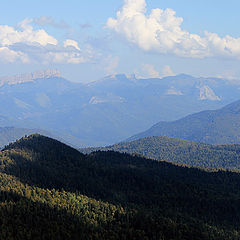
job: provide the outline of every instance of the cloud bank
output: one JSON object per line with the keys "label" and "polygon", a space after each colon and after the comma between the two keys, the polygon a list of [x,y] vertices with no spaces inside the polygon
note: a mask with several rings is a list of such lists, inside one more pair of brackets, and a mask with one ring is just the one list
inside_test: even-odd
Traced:
{"label": "cloud bank", "polygon": [[43,64],[56,63],[66,63],[77,64],[89,61],[88,53],[84,53],[79,47],[77,42],[70,39],[66,39],[62,44],[56,39],[52,36],[47,33],[44,29],[35,30],[31,24],[33,20],[29,19],[26,19],[18,25],[18,29],[7,25],[0,25],[0,61],[4,63],[12,63],[16,62],[29,63],[39,63]]}
{"label": "cloud bank", "polygon": [[149,64],[142,64],[142,71],[145,73],[146,77],[151,78],[159,78],[161,77],[159,73],[154,67],[153,65]]}
{"label": "cloud bank", "polygon": [[161,71],[159,73],[159,71],[155,69],[154,65],[150,64],[142,64],[140,72],[140,76],[138,71],[134,73],[140,78],[161,78],[169,76],[174,76],[176,75],[169,65],[165,65]]}
{"label": "cloud bank", "polygon": [[240,38],[234,38],[228,35],[222,38],[218,36],[218,34],[205,31],[204,36],[200,36],[196,34],[192,34],[187,31],[182,29],[183,18],[176,16],[176,12],[171,9],[164,10],[159,8],[151,10],[150,14],[146,13],[146,0],[124,0],[124,5],[117,13],[115,18],[109,18],[106,24],[108,28],[125,37],[130,42],[137,45],[141,49],[145,51],[156,52],[163,54],[173,54],[182,57],[198,58],[213,57],[230,57],[240,59]]}

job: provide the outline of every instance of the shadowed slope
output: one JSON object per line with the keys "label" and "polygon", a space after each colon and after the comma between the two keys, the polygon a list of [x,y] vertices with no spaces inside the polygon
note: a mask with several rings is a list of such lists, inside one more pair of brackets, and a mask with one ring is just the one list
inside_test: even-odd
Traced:
{"label": "shadowed slope", "polygon": [[[1,187],[0,192],[12,191],[17,187],[17,194],[32,199],[38,199],[55,209],[65,208],[69,217],[65,219],[64,226],[71,224],[78,229],[83,228],[87,232],[90,226],[90,232],[92,239],[138,239],[144,237],[144,239],[171,239],[175,240],[184,239],[238,239],[240,222],[240,175],[237,173],[222,171],[209,172],[188,167],[182,167],[165,162],[159,162],[141,157],[111,151],[105,152],[95,152],[88,155],[81,154],[76,150],[55,140],[38,135],[32,135],[8,146],[0,153],[0,176],[7,176],[8,180],[1,178]],[[18,206],[12,212],[7,208],[6,213],[15,212],[17,216],[21,216],[25,208],[30,208],[39,215],[35,205],[23,199],[19,205],[18,198],[12,200]],[[75,204],[77,197],[83,194],[96,199],[92,206],[89,198],[81,199],[82,203]],[[56,225],[57,223],[55,211],[52,215],[51,210],[46,209],[47,215],[43,215],[44,222],[52,221],[46,216],[53,216]],[[68,221],[74,211],[77,222]],[[81,204],[87,204],[89,208],[81,210]],[[105,209],[103,201],[112,203]],[[71,233],[65,238],[71,240]],[[110,229],[105,226],[109,225],[114,227]],[[106,215],[102,215],[105,211],[109,211]],[[56,229],[58,236],[61,231]],[[66,203],[60,202],[66,198]],[[113,208],[118,209],[114,213]]]}

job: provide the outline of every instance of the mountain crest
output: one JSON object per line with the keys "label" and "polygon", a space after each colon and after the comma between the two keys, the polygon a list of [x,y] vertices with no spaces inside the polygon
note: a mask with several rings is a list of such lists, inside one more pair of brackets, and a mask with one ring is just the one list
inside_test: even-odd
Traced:
{"label": "mountain crest", "polygon": [[30,73],[20,74],[19,74],[12,76],[0,77],[0,86],[7,84],[11,85],[21,83],[34,81],[36,79],[41,79],[55,77],[61,77],[61,74],[59,70],[55,69],[45,69],[47,70],[42,70]]}

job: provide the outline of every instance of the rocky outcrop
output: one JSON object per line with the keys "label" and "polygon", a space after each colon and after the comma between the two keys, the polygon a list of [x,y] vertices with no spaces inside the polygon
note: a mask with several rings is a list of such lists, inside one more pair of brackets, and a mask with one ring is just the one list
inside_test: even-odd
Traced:
{"label": "rocky outcrop", "polygon": [[60,71],[56,69],[46,69],[48,70],[43,70],[34,72],[32,73],[20,74],[13,76],[0,77],[0,86],[4,85],[5,84],[9,84],[9,85],[21,83],[34,81],[36,79],[48,78],[55,77],[61,77]]}

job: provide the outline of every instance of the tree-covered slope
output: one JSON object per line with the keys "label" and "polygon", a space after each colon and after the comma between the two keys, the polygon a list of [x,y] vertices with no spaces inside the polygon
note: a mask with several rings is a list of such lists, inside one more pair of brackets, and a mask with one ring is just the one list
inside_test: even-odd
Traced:
{"label": "tree-covered slope", "polygon": [[198,167],[213,168],[236,169],[240,169],[240,144],[226,145],[213,145],[189,141],[175,138],[168,137],[162,136],[164,137],[148,137],[128,142],[124,142],[110,146],[106,147],[96,148],[84,148],[79,150],[84,153],[88,153],[99,150],[104,151],[112,150],[113,151],[122,152],[132,154],[139,154],[152,159],[169,161],[175,163],[186,164],[190,166]]}
{"label": "tree-covered slope", "polygon": [[165,162],[160,162],[137,156],[110,151],[106,152],[96,152],[85,155],[70,147],[55,140],[38,135],[32,135],[7,146],[0,154],[0,236],[4,236],[5,240],[12,239],[170,239],[174,240],[201,239],[211,240],[218,239],[240,239],[240,174],[226,171],[217,171],[211,172],[188,167],[182,167]]}
{"label": "tree-covered slope", "polygon": [[170,122],[160,122],[156,124],[146,131],[133,136],[128,139],[128,141],[134,140],[150,136],[166,136],[179,138],[188,140],[193,141],[206,143],[213,144],[227,144],[240,143],[240,100],[239,100],[222,108],[218,110],[212,110],[200,112],[195,114],[189,115],[176,121]]}

